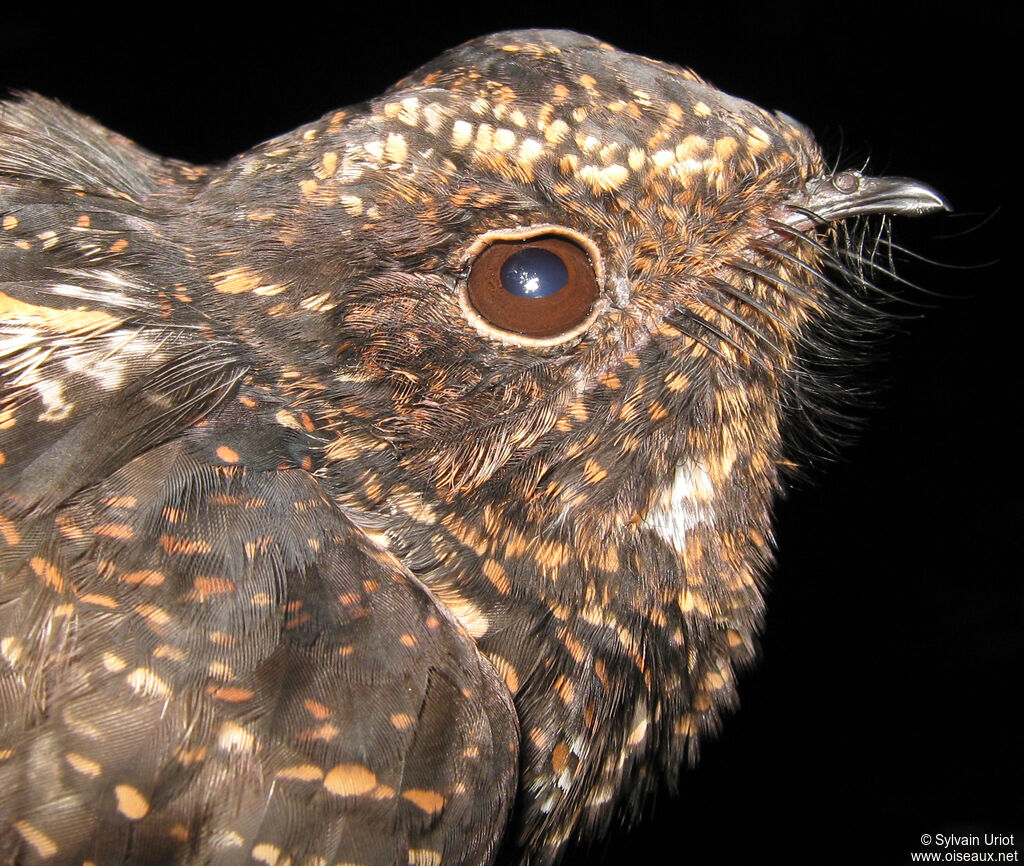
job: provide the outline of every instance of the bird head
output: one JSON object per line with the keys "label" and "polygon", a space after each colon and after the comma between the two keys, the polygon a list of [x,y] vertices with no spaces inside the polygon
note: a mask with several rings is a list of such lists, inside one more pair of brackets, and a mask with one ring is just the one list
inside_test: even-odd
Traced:
{"label": "bird head", "polygon": [[253,351],[293,360],[278,367],[283,387],[306,395],[326,438],[324,474],[337,477],[339,496],[368,511],[401,510],[394,485],[412,502],[443,503],[515,493],[517,518],[563,526],[570,521],[602,534],[630,525],[663,525],[681,497],[705,496],[707,508],[766,509],[780,453],[780,417],[808,323],[829,314],[830,236],[837,221],[865,213],[919,212],[944,206],[937,194],[916,182],[828,173],[811,135],[798,123],[716,90],[690,71],[625,53],[588,37],[552,30],[496,34],[449,51],[370,102],[326,117],[234,160],[213,177],[198,204],[210,220],[211,281]]}

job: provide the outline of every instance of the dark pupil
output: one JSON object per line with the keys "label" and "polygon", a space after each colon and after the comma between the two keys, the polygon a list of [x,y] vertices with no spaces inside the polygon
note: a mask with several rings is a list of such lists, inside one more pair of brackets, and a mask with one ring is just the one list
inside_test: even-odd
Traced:
{"label": "dark pupil", "polygon": [[528,248],[515,253],[505,261],[500,270],[500,277],[502,285],[509,293],[526,298],[542,298],[550,296],[562,289],[568,281],[568,270],[560,257],[551,251],[541,248]]}

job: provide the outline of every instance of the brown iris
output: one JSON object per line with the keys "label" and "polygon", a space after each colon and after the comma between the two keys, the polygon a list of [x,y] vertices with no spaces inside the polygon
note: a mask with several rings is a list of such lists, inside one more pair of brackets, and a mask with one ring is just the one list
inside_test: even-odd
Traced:
{"label": "brown iris", "polygon": [[490,324],[505,331],[538,338],[552,337],[566,332],[581,324],[589,315],[598,296],[598,281],[589,255],[581,246],[571,240],[553,235],[545,235],[524,240],[496,240],[479,253],[472,265],[468,281],[468,298],[474,309]]}

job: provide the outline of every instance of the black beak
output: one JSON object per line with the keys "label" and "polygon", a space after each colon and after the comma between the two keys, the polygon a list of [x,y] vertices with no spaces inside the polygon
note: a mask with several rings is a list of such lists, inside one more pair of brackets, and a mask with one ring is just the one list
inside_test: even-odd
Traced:
{"label": "black beak", "polygon": [[799,196],[792,197],[786,204],[788,213],[784,214],[781,221],[795,229],[803,231],[822,224],[868,214],[886,214],[916,216],[952,208],[936,190],[916,180],[898,177],[867,177],[856,171],[845,171],[831,176],[812,179]]}

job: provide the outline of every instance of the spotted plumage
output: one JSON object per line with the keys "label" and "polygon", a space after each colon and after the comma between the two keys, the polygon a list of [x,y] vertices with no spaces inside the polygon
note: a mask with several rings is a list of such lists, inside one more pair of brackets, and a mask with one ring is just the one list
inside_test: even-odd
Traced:
{"label": "spotted plumage", "polygon": [[[425,864],[552,863],[571,840],[596,834],[679,766],[735,699],[734,672],[753,655],[788,411],[805,408],[808,336],[852,297],[827,274],[843,269],[834,226],[865,213],[921,213],[943,206],[940,197],[914,181],[828,173],[809,133],[795,122],[719,92],[688,71],[630,55],[574,33],[528,31],[494,35],[450,51],[369,103],[334,113],[210,170],[159,159],[71,111],[33,95],[4,105],[0,117],[0,792],[0,863]],[[514,291],[503,268],[524,250],[545,249],[566,267],[532,270]],[[558,302],[524,297],[531,278]]]}

